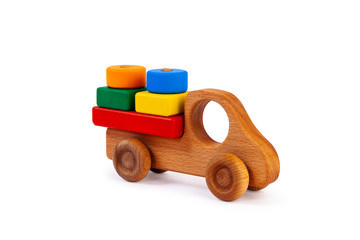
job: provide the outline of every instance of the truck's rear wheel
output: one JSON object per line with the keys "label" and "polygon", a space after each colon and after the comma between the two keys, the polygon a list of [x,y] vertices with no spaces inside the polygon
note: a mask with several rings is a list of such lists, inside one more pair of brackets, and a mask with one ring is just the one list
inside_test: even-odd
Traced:
{"label": "truck's rear wheel", "polygon": [[150,170],[151,166],[151,157],[149,151],[145,145],[140,141],[136,139],[131,138],[122,141],[118,143],[115,147],[113,154],[113,162],[115,169],[120,176],[124,179],[128,181],[133,182],[138,181],[142,179],[147,175]]}
{"label": "truck's rear wheel", "polygon": [[237,199],[243,195],[246,191],[248,187],[249,181],[249,175],[246,166],[241,159],[236,156],[232,154],[223,154],[211,160],[206,170],[205,176],[207,185],[212,194],[218,198],[225,201],[232,201]]}

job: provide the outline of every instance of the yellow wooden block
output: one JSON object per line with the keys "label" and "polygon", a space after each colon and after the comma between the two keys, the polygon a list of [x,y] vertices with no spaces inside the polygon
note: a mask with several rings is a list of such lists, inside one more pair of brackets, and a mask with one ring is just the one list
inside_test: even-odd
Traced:
{"label": "yellow wooden block", "polygon": [[136,112],[155,115],[164,116],[170,116],[180,114],[184,112],[184,105],[185,99],[189,91],[183,93],[175,94],[159,94],[151,93],[146,91],[136,93],[135,98],[135,108]]}

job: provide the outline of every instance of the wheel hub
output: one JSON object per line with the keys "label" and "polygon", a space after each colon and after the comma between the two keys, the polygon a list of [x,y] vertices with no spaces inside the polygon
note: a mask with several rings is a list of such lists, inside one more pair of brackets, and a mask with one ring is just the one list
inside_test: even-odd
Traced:
{"label": "wheel hub", "polygon": [[136,165],[136,161],[135,157],[133,153],[129,151],[125,151],[127,152],[123,152],[120,157],[120,163],[124,168],[128,170],[132,170],[134,169]]}
{"label": "wheel hub", "polygon": [[231,172],[229,168],[225,167],[222,167],[218,169],[214,175],[214,182],[217,187],[225,190],[230,189],[233,183],[233,177]]}

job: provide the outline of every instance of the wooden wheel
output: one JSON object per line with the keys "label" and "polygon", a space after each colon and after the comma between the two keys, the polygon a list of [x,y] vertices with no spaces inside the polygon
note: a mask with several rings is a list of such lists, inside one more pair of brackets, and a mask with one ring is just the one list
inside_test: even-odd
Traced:
{"label": "wooden wheel", "polygon": [[166,172],[166,170],[157,169],[155,168],[151,168],[150,170],[155,173],[160,174]]}
{"label": "wooden wheel", "polygon": [[149,151],[145,145],[140,141],[136,139],[130,138],[120,142],[115,146],[113,156],[113,162],[115,169],[120,176],[124,179],[128,181],[133,182],[138,181],[144,178],[148,173],[151,167],[151,159]]}
{"label": "wooden wheel", "polygon": [[246,191],[248,187],[249,183],[249,176],[248,171],[246,166],[241,159],[236,156],[232,154],[223,154],[217,157],[216,157],[210,161],[206,170],[205,176],[207,185],[212,194],[218,198],[225,201],[232,201],[237,199],[243,195]]}

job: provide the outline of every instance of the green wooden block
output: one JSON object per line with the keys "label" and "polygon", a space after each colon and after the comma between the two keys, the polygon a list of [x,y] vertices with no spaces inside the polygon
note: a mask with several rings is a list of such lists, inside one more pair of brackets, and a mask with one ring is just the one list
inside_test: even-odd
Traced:
{"label": "green wooden block", "polygon": [[98,88],[97,89],[97,105],[100,107],[121,110],[129,111],[135,109],[135,95],[137,92],[146,91],[145,87],[141,88],[131,89],[119,89],[107,87],[100,87]]}

